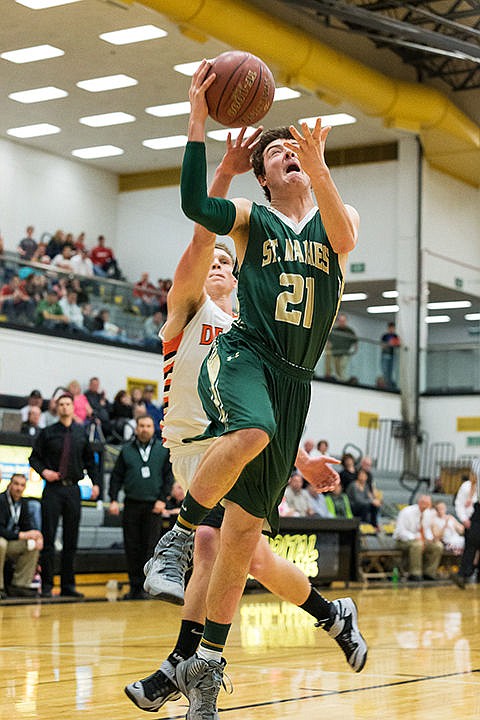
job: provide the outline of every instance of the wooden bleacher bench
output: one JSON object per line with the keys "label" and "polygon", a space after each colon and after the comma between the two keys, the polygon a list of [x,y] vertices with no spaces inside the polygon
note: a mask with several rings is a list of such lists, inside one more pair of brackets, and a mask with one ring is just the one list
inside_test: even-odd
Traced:
{"label": "wooden bleacher bench", "polygon": [[[366,584],[371,580],[386,580],[391,579],[394,568],[398,568],[400,576],[402,575],[402,551],[397,549],[393,535],[394,525],[384,526],[381,533],[376,533],[373,527],[369,525],[360,525],[359,577]],[[446,579],[457,569],[460,557],[452,552],[445,549],[442,556],[438,570],[439,579]]]}

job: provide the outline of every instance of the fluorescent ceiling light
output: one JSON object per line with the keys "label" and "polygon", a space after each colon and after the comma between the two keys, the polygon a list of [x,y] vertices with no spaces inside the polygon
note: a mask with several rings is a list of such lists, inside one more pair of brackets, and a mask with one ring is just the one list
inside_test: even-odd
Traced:
{"label": "fluorescent ceiling light", "polygon": [[428,324],[434,324],[445,323],[450,322],[451,318],[447,315],[440,315],[436,316],[429,316],[425,317],[425,322]]}
{"label": "fluorescent ceiling light", "polygon": [[188,76],[192,76],[200,65],[202,61],[197,61],[193,62],[174,65],[173,69],[178,72],[184,75]]}
{"label": "fluorescent ceiling light", "polygon": [[386,291],[382,292],[382,297],[389,299],[393,299],[398,297],[399,293],[397,290],[392,290],[390,291]]}
{"label": "fluorescent ceiling light", "polygon": [[439,302],[433,302],[427,303],[427,309],[436,309],[440,310],[449,309],[466,308],[471,307],[471,302],[467,300],[463,301]]}
{"label": "fluorescent ceiling light", "polygon": [[468,321],[476,321],[480,320],[480,313],[469,313],[464,316],[464,319]]}
{"label": "fluorescent ceiling light", "polygon": [[40,123],[14,128],[7,129],[7,134],[18,138],[28,138],[37,137],[59,133],[60,132],[60,128],[54,125],[47,123]]}
{"label": "fluorescent ceiling light", "polygon": [[345,293],[342,297],[342,302],[347,302],[352,301],[363,300],[367,299],[368,295],[365,293],[360,292],[358,293]]}
{"label": "fluorescent ceiling light", "polygon": [[158,138],[147,139],[142,142],[144,146],[154,150],[159,150],[176,148],[185,146],[187,142],[188,138],[186,135],[179,135],[175,136],[171,136]]}
{"label": "fluorescent ceiling light", "polygon": [[367,307],[367,312],[371,314],[391,313],[395,313],[399,311],[399,306],[394,304],[393,305],[377,306],[371,306]]}
{"label": "fluorescent ceiling light", "polygon": [[160,28],[154,25],[145,25],[141,26],[133,27],[121,30],[104,33],[99,35],[100,39],[115,45],[122,45],[139,42],[163,37],[167,36],[167,32]]}
{"label": "fluorescent ceiling light", "polygon": [[113,156],[120,155],[124,153],[123,149],[112,145],[104,145],[100,146],[96,146],[77,149],[72,151],[72,155],[84,159],[93,159]]}
{"label": "fluorescent ceiling light", "polygon": [[138,84],[137,80],[129,76],[122,74],[100,77],[78,82],[75,84],[80,88],[90,92],[100,92],[132,86]]}
{"label": "fluorescent ceiling light", "polygon": [[67,92],[53,86],[46,86],[48,87],[43,87],[9,94],[9,98],[18,102],[25,103],[27,104],[46,101],[61,98],[68,96]]}
{"label": "fluorescent ceiling light", "polygon": [[2,53],[0,57],[8,61],[19,64],[38,61],[64,55],[64,51],[48,44],[44,44]]}
{"label": "fluorescent ceiling light", "polygon": [[135,121],[135,116],[122,112],[113,112],[109,113],[101,114],[89,116],[85,116],[79,119],[79,122],[90,127],[102,127],[122,124]]}
{"label": "fluorescent ceiling light", "polygon": [[190,101],[185,101],[183,102],[173,103],[169,104],[153,106],[146,108],[145,111],[147,113],[159,117],[167,117],[183,115],[190,113]]}
{"label": "fluorescent ceiling light", "polygon": [[[207,133],[207,136],[214,140],[221,141],[226,141],[229,133],[234,141],[239,135],[241,131],[241,128],[229,128],[231,129],[226,129],[211,131]],[[252,127],[247,127],[246,133],[247,139],[254,132],[256,128]]]}
{"label": "fluorescent ceiling light", "polygon": [[17,3],[27,7],[34,10],[44,9],[69,4],[80,1],[81,0],[16,0]]}
{"label": "fluorescent ceiling light", "polygon": [[[342,125],[351,124],[357,122],[356,118],[348,114],[344,113],[335,113],[337,114],[324,115],[320,116],[322,121],[322,126],[338,126]],[[308,127],[314,127],[317,119],[317,115],[312,117],[302,118],[297,122],[302,123],[306,123]]]}
{"label": "fluorescent ceiling light", "polygon": [[301,96],[301,93],[288,87],[279,87],[275,89],[274,102],[279,101],[297,98]]}

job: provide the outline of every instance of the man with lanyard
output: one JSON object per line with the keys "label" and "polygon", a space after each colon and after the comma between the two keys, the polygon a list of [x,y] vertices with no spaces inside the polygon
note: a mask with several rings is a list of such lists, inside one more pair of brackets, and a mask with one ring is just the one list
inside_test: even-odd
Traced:
{"label": "man with lanyard", "polygon": [[[196,390],[196,376],[216,335],[229,329],[233,320],[231,295],[236,283],[233,273],[233,259],[227,247],[221,243],[215,244],[215,235],[196,225],[193,238],[178,264],[168,299],[168,319],[162,330],[164,349],[164,407],[165,415],[162,432],[165,444],[169,447],[175,478],[188,488],[195,471],[211,444],[209,440],[184,443],[182,439],[202,434],[208,423]],[[166,701],[180,698],[175,675],[176,665],[196,652],[202,634],[208,583],[214,561],[219,549],[219,531],[223,518],[223,508],[217,506],[203,521],[196,533],[193,573],[185,592],[185,602],[180,631],[175,648],[157,671],[148,677],[125,686],[125,693],[137,706],[146,711],[158,711]],[[305,575],[292,564],[274,554],[265,538],[260,538],[249,572],[272,592],[302,608],[323,626],[325,617],[336,617],[344,599],[329,602],[313,589]],[[249,156],[260,131],[245,139],[243,128],[235,143],[227,139],[227,151],[215,173],[210,193],[225,196],[234,175],[250,170]],[[357,672],[362,669],[368,650],[353,616],[348,641],[334,622],[326,629],[341,647],[351,668]],[[338,480],[338,476],[328,466],[335,459],[327,457],[311,459],[303,450],[297,454],[296,462],[303,474],[313,482]],[[145,568],[147,575],[145,588],[155,594],[155,588],[149,585],[149,562]],[[176,600],[182,605],[183,598]]]}
{"label": "man with lanyard", "polygon": [[480,550],[480,498],[479,494],[480,472],[480,457],[473,459],[471,466],[470,477],[471,488],[469,504],[473,506],[473,512],[468,521],[464,521],[465,529],[465,546],[460,565],[458,574],[452,576],[452,579],[459,588],[464,589],[467,581],[472,575],[474,571],[474,562],[476,553]]}
{"label": "man with lanyard", "polygon": [[109,510],[110,514],[119,515],[118,496],[120,489],[124,489],[125,497],[122,523],[130,589],[123,599],[140,600],[149,597],[143,590],[144,575],[143,568],[161,534],[162,513],[165,509],[167,496],[173,483],[173,478],[169,457],[169,452],[155,436],[154,420],[149,415],[140,415],[136,422],[135,438],[122,447],[110,477],[109,494],[111,500]]}
{"label": "man with lanyard", "polygon": [[11,584],[7,593],[12,596],[31,597],[38,593],[30,587],[36,569],[39,552],[43,545],[43,540],[41,532],[33,528],[33,526],[28,508],[28,501],[22,497],[26,486],[26,478],[24,474],[16,473],[11,476],[10,481],[5,491],[0,494],[0,599],[4,599],[6,595],[4,585],[4,568],[5,560],[10,558],[14,563],[14,572]]}
{"label": "man with lanyard", "polygon": [[51,597],[54,577],[55,540],[60,516],[63,522],[61,572],[61,596],[80,598],[84,596],[75,589],[74,559],[76,554],[81,511],[81,497],[78,482],[83,479],[85,468],[93,484],[91,498],[96,501],[101,491],[97,480],[98,474],[93,451],[84,428],[73,421],[74,410],[73,397],[68,391],[60,390],[57,399],[57,414],[59,421],[43,429],[38,436],[29,459],[30,466],[46,481],[42,496],[42,529],[44,540],[44,546],[40,560],[42,571],[42,597]]}

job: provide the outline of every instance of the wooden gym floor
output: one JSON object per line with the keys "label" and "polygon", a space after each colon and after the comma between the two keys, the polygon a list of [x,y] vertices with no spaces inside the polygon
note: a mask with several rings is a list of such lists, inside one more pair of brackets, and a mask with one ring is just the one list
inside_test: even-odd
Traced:
{"label": "wooden gym floor", "polygon": [[[227,671],[235,688],[231,696],[222,691],[219,698],[220,720],[291,720],[300,718],[338,720],[387,718],[391,720],[471,720],[480,718],[480,585],[471,585],[464,592],[452,585],[412,588],[329,588],[324,594],[330,599],[350,594],[358,604],[361,629],[369,644],[369,657],[364,671],[357,675],[350,671],[336,643],[323,632],[313,627],[313,618],[267,594],[249,593],[243,598],[227,648]],[[123,693],[123,685],[153,672],[174,646],[181,609],[156,601],[105,602],[104,585],[88,592],[90,602],[43,602],[0,605],[0,718],[7,720],[135,720],[151,717],[178,719],[185,717],[187,705],[183,699],[166,705],[158,714],[147,714],[134,707]]]}

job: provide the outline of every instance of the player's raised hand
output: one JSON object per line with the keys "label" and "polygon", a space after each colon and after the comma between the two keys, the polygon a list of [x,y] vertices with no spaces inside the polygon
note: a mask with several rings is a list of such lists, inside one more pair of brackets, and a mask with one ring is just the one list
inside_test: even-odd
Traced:
{"label": "player's raised hand", "polygon": [[234,141],[230,132],[228,134],[225,153],[220,165],[222,171],[231,176],[244,173],[251,169],[250,158],[252,152],[263,130],[263,126],[258,127],[245,138],[248,128],[243,127]]}
{"label": "player's raised hand", "polygon": [[204,58],[192,77],[189,93],[189,97],[191,108],[191,116],[198,120],[205,121],[208,115],[208,107],[205,95],[206,91],[214,81],[216,77],[215,73],[211,73],[206,79],[207,74],[211,67],[211,63]]}
{"label": "player's raised hand", "polygon": [[284,142],[286,147],[295,152],[301,164],[303,170],[310,176],[314,175],[320,169],[326,168],[325,155],[325,150],[326,140],[332,126],[322,126],[322,122],[320,117],[318,117],[312,131],[305,122],[301,124],[302,133],[300,133],[296,127],[292,125],[289,128],[294,140]]}

